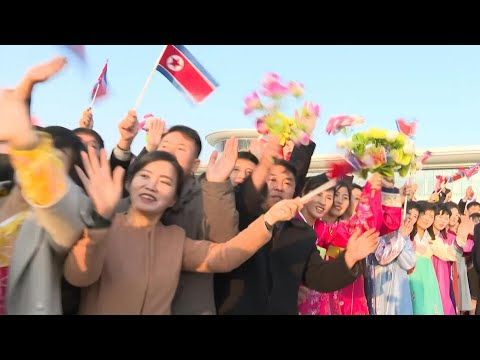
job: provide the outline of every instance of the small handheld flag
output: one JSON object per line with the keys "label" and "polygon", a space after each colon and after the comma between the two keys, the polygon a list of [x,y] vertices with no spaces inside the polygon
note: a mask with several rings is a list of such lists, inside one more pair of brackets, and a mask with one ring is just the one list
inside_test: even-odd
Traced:
{"label": "small handheld flag", "polygon": [[108,64],[108,58],[102,70],[92,91],[91,98],[92,98],[92,102],[90,107],[93,107],[94,102],[98,97],[98,99],[102,98],[106,96],[108,92],[107,72]]}
{"label": "small handheld flag", "polygon": [[185,94],[190,101],[196,104],[203,102],[219,85],[213,78],[189,51],[182,45],[167,45],[157,65],[157,70],[161,73],[181,92]]}

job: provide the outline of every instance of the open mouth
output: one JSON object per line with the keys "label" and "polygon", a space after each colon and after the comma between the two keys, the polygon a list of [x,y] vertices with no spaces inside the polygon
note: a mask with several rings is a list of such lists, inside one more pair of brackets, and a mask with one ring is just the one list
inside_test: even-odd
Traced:
{"label": "open mouth", "polygon": [[147,202],[155,202],[157,199],[152,195],[144,193],[140,194],[139,197],[143,200]]}
{"label": "open mouth", "polygon": [[319,213],[323,213],[325,209],[324,208],[324,207],[319,206],[315,206],[315,210]]}

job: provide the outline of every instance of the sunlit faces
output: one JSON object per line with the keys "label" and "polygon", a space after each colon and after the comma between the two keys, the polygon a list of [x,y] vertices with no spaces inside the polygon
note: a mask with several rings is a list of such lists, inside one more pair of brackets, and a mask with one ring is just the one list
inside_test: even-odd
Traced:
{"label": "sunlit faces", "polygon": [[75,134],[79,137],[87,149],[90,147],[93,147],[98,158],[100,155],[101,146],[93,135],[82,133]]}
{"label": "sunlit faces", "polygon": [[128,187],[131,199],[132,205],[135,209],[147,215],[155,215],[163,213],[167,209],[173,206],[176,201],[177,174],[173,165],[167,161],[159,160],[148,164],[136,173]]}
{"label": "sunlit faces", "polygon": [[432,210],[426,210],[425,213],[420,213],[417,221],[417,225],[420,229],[424,230],[427,230],[433,224],[435,217],[435,212]]}
{"label": "sunlit faces", "polygon": [[336,217],[340,217],[345,213],[348,208],[350,204],[350,200],[349,193],[348,189],[345,187],[340,187],[335,192],[333,205],[330,211],[330,214]]}
{"label": "sunlit faces", "polygon": [[294,195],[295,189],[295,178],[293,174],[286,168],[282,165],[275,165],[271,168],[267,183],[268,191],[268,195],[266,201],[267,210],[276,203],[284,199],[292,199]]}
{"label": "sunlit faces", "polygon": [[307,212],[311,218],[318,219],[322,218],[325,214],[329,212],[332,207],[334,199],[334,189],[332,189],[322,192],[314,197],[311,201],[306,204],[303,211]]}
{"label": "sunlit faces", "polygon": [[412,223],[416,223],[418,219],[419,215],[419,211],[417,209],[413,208],[409,210],[407,214],[407,219],[411,221]]}
{"label": "sunlit faces", "polygon": [[452,208],[450,209],[452,214],[450,217],[449,223],[449,227],[453,227],[452,228],[456,226],[459,220],[459,212],[457,208]]}
{"label": "sunlit faces", "polygon": [[195,142],[191,139],[187,137],[180,132],[174,131],[163,136],[158,150],[164,151],[174,155],[183,170],[185,175],[193,173],[197,170],[200,162],[197,158],[197,151]]}
{"label": "sunlit faces", "polygon": [[445,229],[449,223],[450,219],[450,215],[448,213],[442,212],[439,214],[435,215],[434,222],[434,228],[441,231]]}
{"label": "sunlit faces", "polygon": [[351,206],[353,211],[355,211],[357,207],[358,203],[361,197],[362,191],[362,190],[357,188],[353,188],[351,194]]}
{"label": "sunlit faces", "polygon": [[251,175],[256,166],[256,164],[251,161],[244,159],[239,158],[236,162],[233,170],[230,176],[230,179],[233,186],[239,185],[240,184],[244,182],[247,177]]}

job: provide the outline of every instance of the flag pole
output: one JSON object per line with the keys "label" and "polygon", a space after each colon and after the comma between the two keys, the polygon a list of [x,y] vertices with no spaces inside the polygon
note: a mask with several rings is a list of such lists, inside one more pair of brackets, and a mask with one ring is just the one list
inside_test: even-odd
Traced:
{"label": "flag pole", "polygon": [[133,108],[136,112],[136,110],[139,105],[152,78],[157,68],[158,64],[164,53],[166,51],[167,45],[165,45],[165,46],[157,60],[146,81],[142,90],[141,90],[140,94],[137,99]]}
{"label": "flag pole", "polygon": [[93,108],[93,106],[95,102],[95,100],[97,96],[98,90],[99,92],[100,82],[98,81],[96,86],[96,90],[90,106],[90,108]]}
{"label": "flag pole", "polygon": [[[90,106],[92,109],[95,102],[99,89],[100,85],[101,80],[102,81],[101,79],[97,81],[96,90]],[[108,60],[107,58],[106,63],[102,69],[102,71],[101,75],[103,75],[103,70],[105,66],[106,65],[108,64]]]}

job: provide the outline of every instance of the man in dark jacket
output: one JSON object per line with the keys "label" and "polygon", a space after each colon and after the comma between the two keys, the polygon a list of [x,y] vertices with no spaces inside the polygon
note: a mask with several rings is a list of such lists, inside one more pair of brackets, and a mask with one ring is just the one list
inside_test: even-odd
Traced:
{"label": "man in dark jacket", "polygon": [[[301,283],[319,291],[328,292],[340,289],[352,282],[360,275],[361,269],[358,262],[375,249],[378,234],[371,232],[363,234],[360,240],[357,235],[352,236],[350,247],[334,261],[324,262],[316,248],[317,234],[304,220],[295,218],[274,228],[272,240],[242,265],[229,274],[215,274],[215,295],[217,308],[219,315],[267,314],[298,314],[297,305],[298,290]],[[254,173],[243,182],[236,190],[237,210],[239,214],[240,229],[244,228],[254,219],[275,203],[283,199],[293,198],[296,193],[301,190],[299,183],[303,185],[315,144],[308,147],[295,148],[289,161],[278,160],[272,165],[270,152],[266,154],[269,158],[262,158]],[[256,172],[266,171],[268,180],[267,190],[255,184]],[[293,163],[299,168],[298,173]]]}

